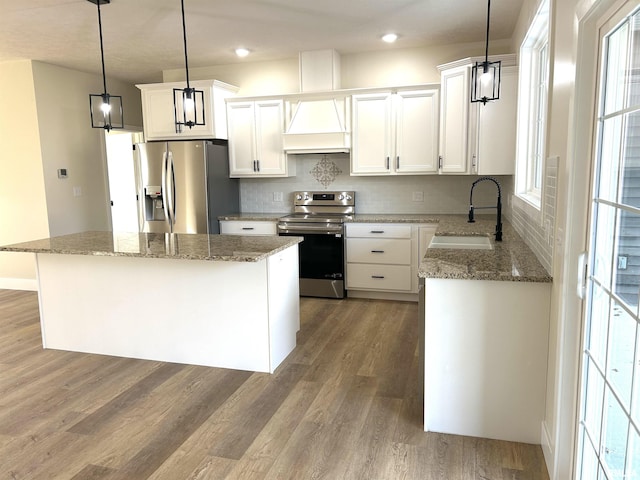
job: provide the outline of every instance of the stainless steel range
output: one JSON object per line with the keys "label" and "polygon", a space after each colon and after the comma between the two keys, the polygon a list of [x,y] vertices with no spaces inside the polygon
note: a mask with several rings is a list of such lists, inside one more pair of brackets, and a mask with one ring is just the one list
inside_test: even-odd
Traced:
{"label": "stainless steel range", "polygon": [[299,261],[300,295],[331,298],[345,298],[344,279],[345,274],[344,251],[344,222],[355,213],[355,191],[322,191],[320,192],[294,192],[294,213],[279,220],[278,227],[278,235],[303,236],[304,240],[299,246]]}

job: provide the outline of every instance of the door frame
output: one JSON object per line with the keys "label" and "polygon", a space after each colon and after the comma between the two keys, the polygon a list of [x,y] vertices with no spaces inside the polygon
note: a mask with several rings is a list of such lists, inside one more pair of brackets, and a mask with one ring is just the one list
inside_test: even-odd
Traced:
{"label": "door frame", "polygon": [[564,261],[561,270],[562,276],[556,280],[562,284],[560,293],[562,298],[558,324],[557,361],[555,380],[556,395],[554,401],[555,428],[551,439],[554,446],[549,471],[551,479],[565,479],[574,478],[576,470],[578,435],[578,410],[580,403],[580,373],[584,330],[583,319],[584,302],[578,295],[578,279],[582,270],[579,264],[579,255],[588,248],[588,233],[596,130],[594,118],[598,103],[598,70],[601,59],[599,53],[599,28],[607,19],[630,0],[581,0],[576,4],[576,17],[578,21],[575,86],[572,102],[572,113],[568,127],[570,140],[568,148],[565,173],[568,177],[567,210],[564,228],[566,234],[563,255],[559,258]]}

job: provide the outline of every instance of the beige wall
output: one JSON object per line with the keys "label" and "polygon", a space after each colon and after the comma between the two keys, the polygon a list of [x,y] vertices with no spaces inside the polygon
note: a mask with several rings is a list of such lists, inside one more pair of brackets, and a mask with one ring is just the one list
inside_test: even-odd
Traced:
{"label": "beige wall", "polygon": [[[32,61],[24,61],[0,63],[0,162],[0,244],[9,244],[48,236],[48,222],[36,105],[32,67]],[[35,264],[32,254],[18,253],[0,253],[0,288],[35,288]]]}
{"label": "beige wall", "polygon": [[[110,226],[104,147],[104,130],[90,128],[88,93],[102,93],[101,77],[39,62],[25,60],[0,64],[0,141],[1,149],[0,164],[3,173],[0,177],[0,244],[8,244],[91,229],[108,230]],[[0,257],[0,288],[35,288],[35,269],[32,254],[2,253]],[[142,129],[142,117],[139,91],[133,86],[117,81],[107,81],[110,93],[123,96],[124,116],[126,125]],[[68,179],[58,179],[56,173],[59,168],[68,168]],[[73,187],[80,187],[82,196],[73,197]]]}
{"label": "beige wall", "polygon": [[[485,43],[472,43],[441,46],[404,49],[392,49],[354,54],[341,55],[341,88],[360,88],[409,85],[440,82],[438,65],[473,56],[484,55]],[[196,68],[190,68],[190,79],[215,79],[240,87],[239,96],[294,94],[300,92],[298,57],[270,62],[251,62]],[[513,53],[510,40],[490,42],[490,54]],[[163,75],[164,82],[185,80],[185,69],[164,70]]]}
{"label": "beige wall", "polygon": [[[88,106],[88,93],[102,93],[101,77],[39,62],[33,62],[35,88],[46,195],[48,210],[50,235],[54,236],[88,230],[110,230],[108,194],[104,153],[104,130],[91,128]],[[108,81],[108,89],[112,95],[122,95],[125,121],[140,125],[141,121],[139,92],[134,86],[128,87]],[[59,179],[56,171],[61,168],[66,168],[69,176],[65,179]],[[74,196],[74,189],[80,187],[81,196]]]}

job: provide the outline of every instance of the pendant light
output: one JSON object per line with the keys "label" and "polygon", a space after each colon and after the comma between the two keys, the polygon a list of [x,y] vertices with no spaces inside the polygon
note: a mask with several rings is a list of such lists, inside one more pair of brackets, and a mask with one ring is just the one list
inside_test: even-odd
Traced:
{"label": "pendant light", "polygon": [[88,0],[89,2],[97,5],[100,45],[103,85],[103,94],[90,94],[90,104],[91,124],[92,128],[101,128],[109,131],[112,129],[124,129],[123,118],[122,97],[111,95],[107,92],[103,45],[101,14],[100,4],[109,4],[111,0]]}
{"label": "pendant light", "polygon": [[488,56],[489,40],[490,10],[491,0],[488,0],[485,59],[483,62],[475,62],[472,68],[471,89],[471,102],[481,102],[485,105],[488,101],[499,100],[501,73],[501,61],[489,62]]}
{"label": "pendant light", "polygon": [[174,97],[174,115],[176,130],[177,133],[181,133],[184,125],[191,129],[194,126],[205,126],[204,99],[204,92],[190,87],[187,48],[187,43],[184,8],[184,0],[181,0],[181,8],[185,62],[186,78],[186,88],[182,89],[173,89]]}

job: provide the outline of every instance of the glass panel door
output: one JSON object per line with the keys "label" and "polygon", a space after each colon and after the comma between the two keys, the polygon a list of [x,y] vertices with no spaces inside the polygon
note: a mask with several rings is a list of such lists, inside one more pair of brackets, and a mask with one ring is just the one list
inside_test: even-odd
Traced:
{"label": "glass panel door", "polygon": [[600,106],[597,121],[597,144],[593,193],[591,200],[591,215],[584,347],[582,363],[582,373],[577,477],[582,480],[640,479],[640,337],[638,302],[640,283],[640,8],[626,15],[621,14],[603,27],[601,38]]}

